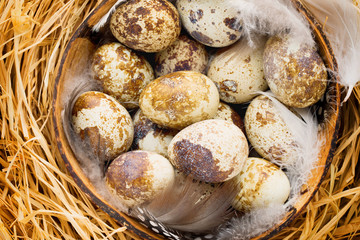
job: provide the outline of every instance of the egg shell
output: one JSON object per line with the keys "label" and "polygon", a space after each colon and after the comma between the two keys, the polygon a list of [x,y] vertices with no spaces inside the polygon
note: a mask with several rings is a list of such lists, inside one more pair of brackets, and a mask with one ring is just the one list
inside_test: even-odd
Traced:
{"label": "egg shell", "polygon": [[191,71],[178,71],[180,72],[171,73],[158,78],[151,82],[143,91],[140,96],[139,104],[143,114],[155,123],[168,128],[181,129],[194,123],[203,120],[212,118],[215,114],[218,108],[219,102],[219,95],[215,85],[208,77],[200,73]]}
{"label": "egg shell", "polygon": [[289,164],[293,162],[297,159],[297,144],[290,130],[279,114],[279,113],[269,98],[265,96],[259,96],[252,100],[246,111],[244,120],[247,137],[249,141],[256,151],[264,158],[271,160],[277,160]]}
{"label": "egg shell", "polygon": [[273,36],[267,41],[264,53],[264,69],[265,77],[271,90],[281,102],[291,107],[304,108],[316,103],[322,97],[325,92],[327,84],[327,71],[324,63],[316,49],[300,43],[295,39],[291,38],[287,35],[281,36]]}
{"label": "egg shell", "polygon": [[196,123],[182,130],[174,137],[169,146],[168,151],[170,162],[180,171],[198,180],[212,183],[223,182],[235,176],[240,172],[249,153],[247,141],[242,131],[235,125],[228,121],[215,119],[211,119]]}
{"label": "egg shell", "polygon": [[238,127],[245,133],[245,130],[243,121],[237,112],[230,107],[229,105],[222,102],[220,102],[218,109],[218,110],[213,118],[214,119],[220,119],[232,122],[232,123]]}
{"label": "egg shell", "polygon": [[198,42],[191,39],[185,35],[181,35],[177,40],[166,49],[160,52],[155,55],[155,72],[157,77],[165,75],[172,72],[181,71],[196,71],[205,74],[206,69],[208,62],[208,54],[204,46]]}
{"label": "egg shell", "polygon": [[256,92],[261,91],[265,91],[268,87],[264,74],[263,67],[263,54],[265,41],[256,48],[249,47],[246,43],[240,41],[229,47],[218,51],[210,63],[207,75],[209,78],[213,80],[219,91],[221,100],[228,103],[234,103],[238,104],[248,102],[256,96]]}
{"label": "egg shell", "polygon": [[241,189],[235,198],[232,205],[237,211],[247,212],[259,208],[267,207],[272,204],[281,204],[285,203],[289,196],[290,192],[290,183],[288,178],[284,172],[276,165],[270,162],[260,158],[248,158],[242,171],[236,176],[234,180],[239,181]]}
{"label": "egg shell", "polygon": [[83,93],[79,96],[74,105],[72,111],[72,122],[74,130],[84,141],[89,141],[93,152],[105,160],[111,160],[123,152],[127,151],[130,147],[133,139],[134,129],[131,117],[125,108],[113,98],[101,92],[91,91]]}
{"label": "egg shell", "polygon": [[93,57],[92,68],[95,74],[95,78],[101,81],[103,86],[103,92],[104,92],[114,97],[127,108],[134,108],[138,107],[138,101],[141,92],[146,85],[154,79],[154,73],[150,64],[146,61],[144,57],[138,55],[126,47],[119,43],[110,43],[103,45],[97,49]]}
{"label": "egg shell", "polygon": [[237,19],[238,11],[222,0],[211,0],[213,1],[203,0],[192,1],[186,0],[177,0],[176,5],[178,10],[184,27],[193,38],[205,45],[213,47],[223,47],[228,46],[237,41],[242,36],[242,27],[239,19]]}
{"label": "egg shell", "polygon": [[169,2],[165,0],[129,0],[119,6],[112,15],[110,22],[110,27],[111,31],[118,41],[133,49],[146,52],[157,52],[165,49],[179,37],[181,29],[179,15],[176,8]]}
{"label": "egg shell", "polygon": [[158,125],[154,123],[144,115],[140,109],[136,113],[133,118],[134,128],[134,138],[132,146],[132,150],[142,150],[155,152],[165,157],[168,157],[167,149],[172,139],[178,131],[173,129],[169,129],[163,128]]}
{"label": "egg shell", "polygon": [[153,200],[157,195],[161,193],[174,182],[175,175],[173,167],[167,159],[156,153],[145,151],[131,151],[118,156],[109,166],[106,172],[106,183],[112,193],[119,197],[120,201],[130,207],[134,206]]}

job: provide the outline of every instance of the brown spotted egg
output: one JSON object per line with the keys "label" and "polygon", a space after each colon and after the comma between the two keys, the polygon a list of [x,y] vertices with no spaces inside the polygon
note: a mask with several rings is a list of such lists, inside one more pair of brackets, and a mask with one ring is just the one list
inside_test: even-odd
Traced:
{"label": "brown spotted egg", "polygon": [[155,72],[157,77],[165,75],[172,72],[181,71],[196,71],[204,74],[208,63],[208,54],[205,48],[202,44],[191,39],[185,35],[181,35],[177,40],[166,49],[160,52],[155,55],[155,63],[156,61]]}
{"label": "brown spotted egg", "polygon": [[179,37],[181,28],[179,15],[175,7],[169,2],[165,0],[129,0],[119,6],[111,17],[110,26],[111,31],[116,38],[122,43],[128,47],[137,50],[147,52],[157,52],[166,48]]}
{"label": "brown spotted egg", "polygon": [[324,63],[316,49],[300,43],[297,39],[290,38],[287,34],[283,36],[274,36],[270,38],[266,44],[264,55],[264,69],[265,77],[271,90],[281,102],[291,107],[304,108],[316,103],[322,97],[325,92],[327,84],[327,72]]}
{"label": "brown spotted egg", "polygon": [[91,91],[90,92],[86,92],[79,96],[74,105],[72,111],[72,122],[74,130],[82,139],[89,142],[91,147],[95,154],[106,160],[111,160],[123,152],[127,151],[130,147],[132,143],[134,131],[132,120],[129,114],[125,108],[113,98],[101,92]]}
{"label": "brown spotted egg", "polygon": [[134,128],[134,138],[132,146],[132,150],[143,150],[155,152],[165,157],[168,157],[167,150],[171,140],[175,136],[178,131],[176,130],[163,128],[154,123],[144,115],[140,109],[136,113],[133,118]]}
{"label": "brown spotted egg", "polygon": [[92,68],[95,74],[95,78],[102,82],[104,92],[114,97],[127,108],[133,108],[137,107],[140,94],[145,86],[154,79],[154,73],[150,64],[146,61],[144,57],[138,55],[126,47],[119,43],[111,43],[100,46],[96,51],[93,58]]}
{"label": "brown spotted egg", "polygon": [[249,141],[256,151],[265,159],[281,161],[285,163],[293,163],[297,158],[297,144],[292,133],[269,98],[265,96],[259,96],[252,100],[246,111],[244,120],[247,137]]}
{"label": "brown spotted egg", "polygon": [[229,105],[222,102],[220,102],[218,109],[218,110],[213,118],[214,119],[219,119],[226,120],[231,122],[237,126],[244,132],[245,132],[244,124],[241,118],[238,113],[229,106]]}
{"label": "brown spotted egg", "polygon": [[194,123],[203,120],[212,118],[215,114],[219,105],[219,95],[216,87],[212,81],[206,76],[200,73],[191,71],[180,71],[165,75],[154,80],[144,89],[140,96],[139,104],[143,114],[155,123],[168,128],[181,129]]}
{"label": "brown spotted egg", "polygon": [[242,36],[242,25],[237,17],[238,13],[237,9],[232,8],[222,0],[211,0],[213,1],[203,0],[192,1],[186,0],[177,0],[176,5],[178,10],[184,27],[193,38],[205,45],[213,47],[224,47],[236,42]]}
{"label": "brown spotted egg", "polygon": [[239,174],[249,154],[247,139],[241,130],[229,121],[214,119],[203,121],[193,124],[179,132],[173,139],[170,144],[168,150],[169,160],[179,171],[191,176],[195,179],[202,181],[215,183],[219,182],[223,182]]}
{"label": "brown spotted egg", "polygon": [[118,156],[109,166],[105,175],[106,183],[110,190],[114,195],[119,197],[120,201],[130,207],[136,206],[143,203],[151,201],[158,195],[171,185],[174,181],[175,175],[173,167],[167,159],[156,153],[145,151],[131,151]]}
{"label": "brown spotted egg", "polygon": [[210,63],[207,76],[214,81],[219,91],[221,100],[228,103],[233,103],[240,104],[249,101],[256,96],[255,93],[259,91],[265,91],[268,87],[267,83],[264,76],[263,65],[263,58],[264,44],[260,44],[257,48],[251,48],[241,41],[229,47],[218,51]]}
{"label": "brown spotted egg", "polygon": [[255,209],[266,207],[272,204],[283,204],[288,199],[290,192],[290,183],[288,178],[284,172],[276,165],[264,159],[258,158],[248,158],[242,171],[233,179],[240,182],[240,190],[233,202],[233,207],[239,211],[244,212],[248,212]]}

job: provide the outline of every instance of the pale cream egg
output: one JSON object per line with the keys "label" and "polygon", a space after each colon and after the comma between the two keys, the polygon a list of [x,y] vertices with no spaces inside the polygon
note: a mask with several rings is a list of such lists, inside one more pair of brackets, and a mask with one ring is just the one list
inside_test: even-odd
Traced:
{"label": "pale cream egg", "polygon": [[244,124],[242,119],[238,113],[227,104],[220,102],[218,109],[218,110],[213,118],[214,119],[219,119],[226,120],[231,122],[237,126],[244,132],[245,132]]}
{"label": "pale cream egg", "polygon": [[265,159],[281,161],[288,164],[289,164],[297,160],[297,152],[298,146],[291,131],[282,118],[272,102],[267,96],[259,96],[252,100],[246,111],[244,120],[247,138],[256,151]]}
{"label": "pale cream egg", "polygon": [[328,77],[325,65],[316,48],[301,44],[296,38],[291,38],[287,35],[282,35],[280,36],[273,36],[267,41],[264,53],[264,69],[265,77],[271,90],[280,101],[287,105],[292,107],[303,108],[307,107],[319,101],[324,94],[327,86],[327,79]]}
{"label": "pale cream egg", "polygon": [[216,119],[206,120],[193,124],[179,132],[173,139],[170,144],[168,150],[169,160],[179,171],[191,176],[195,179],[202,181],[215,183],[219,182],[223,182],[230,179],[238,174],[242,169],[249,152],[247,140],[244,134],[239,128],[229,121]]}
{"label": "pale cream egg", "polygon": [[238,10],[232,8],[222,0],[211,0],[213,1],[203,0],[192,1],[186,0],[177,0],[176,5],[179,12],[183,26],[193,38],[205,45],[213,47],[223,47],[228,46],[236,42],[242,36],[242,28],[240,20],[237,18],[238,14]]}
{"label": "pale cream egg", "polygon": [[111,18],[110,25],[111,32],[118,40],[120,42],[132,49],[147,52],[157,52],[165,49],[179,37],[181,29],[179,15],[177,9],[169,2],[165,0],[131,0],[122,4],[116,9]]}
{"label": "pale cream egg", "polygon": [[276,165],[264,159],[258,158],[248,158],[242,171],[231,181],[239,181],[240,186],[240,190],[233,202],[233,207],[239,211],[244,212],[248,212],[255,209],[267,207],[273,204],[281,204],[285,203],[289,196],[290,192],[290,183],[286,174]]}
{"label": "pale cream egg", "polygon": [[162,156],[156,153],[145,151],[131,151],[118,156],[109,166],[105,174],[106,183],[112,193],[116,196],[118,196],[120,201],[129,207],[133,207],[152,200],[173,184],[175,176],[174,169],[168,160]]}
{"label": "pale cream egg", "polygon": [[207,76],[197,72],[189,71],[180,71],[165,75],[154,80],[144,89],[140,96],[139,104],[143,114],[155,123],[168,128],[181,129],[194,123],[203,120],[212,118],[215,114],[219,105],[219,95],[216,87],[212,81]]}
{"label": "pale cream egg", "polygon": [[227,48],[220,50],[216,53],[209,66],[207,74],[208,77],[213,80],[219,91],[221,100],[228,103],[234,103],[238,104],[247,102],[254,98],[259,91],[265,91],[268,87],[264,74],[263,67],[263,54],[265,41],[260,41],[258,47],[254,48],[249,47],[246,42],[240,41]]}
{"label": "pale cream egg", "polygon": [[160,52],[155,55],[155,61],[156,65],[154,69],[157,77],[165,75],[172,72],[181,71],[196,71],[204,74],[207,66],[209,57],[207,52],[204,46],[200,43],[191,39],[185,35],[181,35],[177,40],[166,49]]}
{"label": "pale cream egg", "polygon": [[127,151],[130,147],[132,143],[134,131],[133,125],[131,117],[125,108],[112,97],[100,92],[91,91],[81,94],[77,99],[72,110],[72,122],[74,130],[81,138],[89,143],[92,151],[103,160],[111,160],[123,152]]}
{"label": "pale cream egg", "polygon": [[143,150],[155,152],[164,156],[164,157],[168,157],[167,149],[172,139],[178,131],[173,129],[168,129],[161,127],[153,122],[144,115],[140,109],[136,113],[133,118],[134,130],[134,138],[132,146],[132,150]]}
{"label": "pale cream egg", "polygon": [[93,57],[92,68],[95,74],[95,78],[101,81],[103,88],[103,92],[104,92],[114,97],[127,108],[134,108],[138,107],[138,102],[140,94],[144,87],[154,79],[154,73],[152,67],[144,57],[138,55],[131,50],[119,43],[109,43],[103,45],[97,49]]}

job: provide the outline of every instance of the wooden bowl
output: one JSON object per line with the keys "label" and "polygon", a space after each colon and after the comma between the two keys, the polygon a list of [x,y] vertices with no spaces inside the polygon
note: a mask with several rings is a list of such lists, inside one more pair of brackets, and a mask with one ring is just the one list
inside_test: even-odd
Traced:
{"label": "wooden bowl", "polygon": [[[90,199],[104,211],[121,224],[139,236],[148,239],[164,239],[164,238],[140,224],[136,219],[132,218],[117,210],[106,201],[95,189],[93,185],[85,175],[74,155],[66,136],[64,129],[62,116],[70,93],[68,90],[69,85],[74,86],[74,76],[81,76],[87,74],[89,61],[88,60],[92,55],[96,46],[96,36],[92,33],[91,29],[100,19],[116,2],[116,0],[106,0],[101,3],[81,25],[76,31],[69,42],[62,60],[56,81],[54,91],[53,110],[53,118],[58,148],[69,172],[79,187],[87,194]],[[329,168],[336,145],[339,123],[340,92],[340,88],[333,74],[325,98],[327,100],[321,103],[323,111],[318,117],[321,125],[321,130],[325,137],[325,142],[321,150],[317,165],[312,172],[312,177],[308,179],[307,186],[301,193],[301,197],[287,213],[285,217],[279,223],[253,239],[267,239],[273,236],[286,226],[300,214],[317,191]],[[291,0],[298,11],[306,17],[314,33],[321,54],[328,68],[335,73],[337,72],[337,64],[331,47],[320,25],[309,11],[297,0]]]}

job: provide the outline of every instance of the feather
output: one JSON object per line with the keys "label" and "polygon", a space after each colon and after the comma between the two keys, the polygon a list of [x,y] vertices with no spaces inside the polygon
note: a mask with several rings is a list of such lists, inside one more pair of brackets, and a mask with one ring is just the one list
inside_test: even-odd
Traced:
{"label": "feather", "polygon": [[320,149],[324,141],[320,135],[319,135],[317,118],[311,111],[309,108],[298,109],[293,107],[292,111],[275,98],[271,92],[261,93],[271,99],[273,104],[281,117],[291,132],[296,143],[297,161],[293,161],[292,163],[284,165],[284,163],[276,162],[279,165],[287,170],[287,174],[289,178],[291,186],[291,194],[290,198],[296,198],[297,194],[299,194],[302,187],[310,176],[315,163],[318,159]]}
{"label": "feather", "polygon": [[192,239],[196,237],[213,232],[219,226],[230,218],[235,211],[231,208],[231,204],[237,193],[236,189],[239,189],[239,183],[235,181],[229,181],[224,183],[212,184],[202,182],[195,180],[190,176],[185,176],[182,174],[177,174],[174,184],[167,190],[150,203],[132,210],[132,215],[136,217],[144,223],[151,221],[150,227],[161,226],[156,231],[160,231],[167,234],[172,234],[183,237],[187,235]]}
{"label": "feather", "polygon": [[250,239],[264,232],[272,227],[282,219],[286,211],[285,206],[279,204],[275,204],[268,207],[254,210],[239,217],[233,218],[226,226],[222,228],[216,236],[216,239],[221,240],[230,240],[228,239],[245,240]]}
{"label": "feather", "polygon": [[332,46],[338,66],[338,72],[340,84],[347,88],[347,92],[344,101],[347,101],[351,94],[352,90],[360,79],[360,31],[360,12],[359,8],[355,6],[351,0],[303,0],[306,6],[322,24]]}
{"label": "feather", "polygon": [[319,135],[317,117],[308,109],[289,109],[274,97],[271,92],[259,92],[272,100],[272,103],[279,114],[288,127],[292,134],[296,143],[297,160],[293,162],[289,163],[271,160],[282,167],[290,180],[291,192],[288,201],[282,205],[277,204],[266,207],[260,209],[256,209],[239,217],[233,218],[226,226],[221,228],[216,238],[219,239],[249,239],[264,232],[279,222],[287,212],[291,210],[293,205],[297,200],[300,195],[301,190],[306,186],[307,179],[311,176],[311,172],[317,161],[321,146],[323,143],[323,138]]}
{"label": "feather", "polygon": [[249,43],[250,47],[256,45],[256,41],[257,35],[274,35],[284,33],[288,33],[293,37],[298,39],[303,43],[314,47],[314,42],[311,31],[307,22],[304,18],[295,8],[289,0],[226,0],[229,5],[239,10],[238,18],[243,27],[244,34]]}
{"label": "feather", "polygon": [[122,3],[126,1],[127,0],[118,0],[104,16],[100,19],[98,23],[93,26],[92,31],[95,32],[99,32],[102,27],[108,22],[112,14],[113,13],[114,13],[117,7]]}

